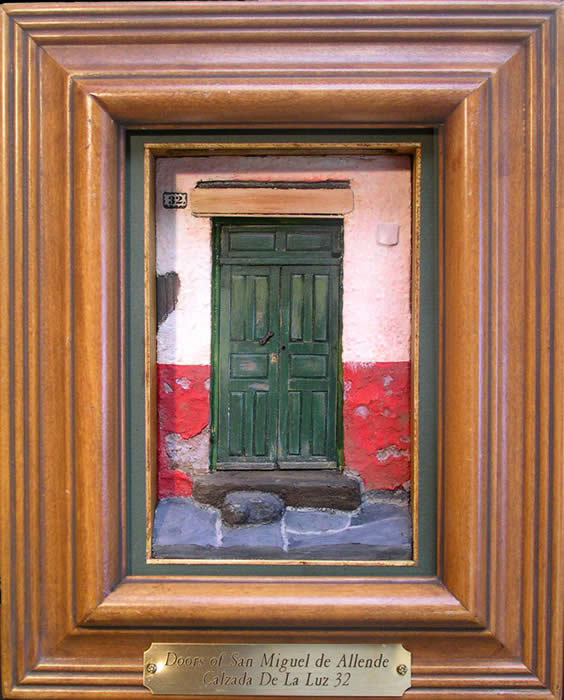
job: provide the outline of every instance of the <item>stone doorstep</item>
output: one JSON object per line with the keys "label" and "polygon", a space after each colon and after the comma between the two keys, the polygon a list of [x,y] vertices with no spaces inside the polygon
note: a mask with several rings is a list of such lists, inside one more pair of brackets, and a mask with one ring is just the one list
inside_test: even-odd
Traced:
{"label": "stone doorstep", "polygon": [[340,472],[328,471],[309,471],[285,470],[281,471],[218,471],[193,477],[192,497],[198,502],[220,508],[227,494],[234,491],[262,491],[276,494],[282,498],[286,506],[316,508],[326,508],[340,510],[355,510],[361,505],[361,482]]}

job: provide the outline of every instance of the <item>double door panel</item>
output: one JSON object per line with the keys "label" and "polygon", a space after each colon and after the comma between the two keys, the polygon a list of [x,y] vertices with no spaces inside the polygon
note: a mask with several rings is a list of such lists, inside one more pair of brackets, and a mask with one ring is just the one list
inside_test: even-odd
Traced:
{"label": "double door panel", "polygon": [[217,469],[304,469],[337,468],[336,447],[337,381],[339,324],[339,269],[337,265],[229,265],[221,266],[219,349],[218,434]]}

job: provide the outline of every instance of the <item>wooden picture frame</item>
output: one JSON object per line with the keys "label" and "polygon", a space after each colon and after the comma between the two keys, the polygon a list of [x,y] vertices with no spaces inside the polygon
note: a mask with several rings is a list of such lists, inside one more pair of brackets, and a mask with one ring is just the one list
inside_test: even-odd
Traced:
{"label": "wooden picture frame", "polygon": [[[142,698],[142,654],[152,641],[402,642],[413,654],[412,698],[561,698],[563,637],[563,551],[564,265],[561,127],[563,8],[554,0],[474,2],[250,2],[13,4],[3,6],[2,129],[1,419],[2,489],[2,693],[9,698]],[[126,128],[287,128],[352,130],[391,126],[437,126],[440,136],[440,261],[438,569],[434,577],[365,578],[127,576],[124,362],[124,148]]]}

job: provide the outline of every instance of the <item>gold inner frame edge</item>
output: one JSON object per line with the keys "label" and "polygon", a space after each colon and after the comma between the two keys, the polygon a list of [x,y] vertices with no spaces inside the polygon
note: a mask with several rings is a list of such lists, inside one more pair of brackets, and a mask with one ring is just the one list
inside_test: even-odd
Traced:
{"label": "gold inner frame edge", "polygon": [[[313,142],[227,143],[209,142],[187,143],[144,143],[144,256],[145,292],[144,315],[145,341],[145,441],[146,475],[146,564],[223,565],[238,564],[295,566],[305,564],[313,566],[414,566],[418,564],[419,544],[419,518],[418,514],[419,492],[419,356],[420,286],[421,155],[421,142]],[[152,557],[153,514],[156,503],[156,428],[157,424],[156,367],[155,292],[151,282],[155,274],[156,232],[154,191],[156,157],[206,157],[218,155],[241,155],[245,156],[278,155],[396,155],[407,154],[412,156],[411,279],[411,407],[411,505],[413,558],[409,560],[358,560],[258,559],[206,559],[172,558],[160,559]]]}

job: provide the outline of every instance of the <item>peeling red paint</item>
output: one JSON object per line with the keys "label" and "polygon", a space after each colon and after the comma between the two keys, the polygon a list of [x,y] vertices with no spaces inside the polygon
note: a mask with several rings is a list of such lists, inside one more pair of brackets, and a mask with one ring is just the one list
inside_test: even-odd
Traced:
{"label": "peeling red paint", "polygon": [[176,433],[186,440],[200,433],[209,423],[210,407],[209,384],[211,369],[209,365],[191,365],[157,364],[158,403],[158,432],[157,441],[158,463],[158,497],[173,496],[189,496],[192,490],[192,481],[189,475],[179,470],[169,468],[165,439],[167,433]]}
{"label": "peeling red paint", "polygon": [[209,422],[210,403],[209,392],[209,381],[211,374],[210,366],[192,365],[158,364],[157,369],[159,417],[159,423],[166,432],[172,432],[180,434],[184,439],[188,439],[201,432]]}
{"label": "peeling red paint", "polygon": [[189,475],[182,471],[159,467],[158,480],[158,499],[170,496],[179,496],[186,497],[191,495],[192,489],[192,481]]}
{"label": "peeling red paint", "polygon": [[[343,405],[345,465],[359,473],[367,489],[395,489],[410,480],[410,362],[391,362],[387,363],[345,363],[343,369],[345,391]],[[176,433],[186,440],[198,434],[208,425],[210,412],[209,383],[212,368],[202,365],[167,365],[157,365],[158,399],[158,496],[189,496],[193,487],[190,476],[182,471],[169,468],[165,437],[169,433]]]}
{"label": "peeling red paint", "polygon": [[359,472],[367,489],[395,489],[410,479],[410,362],[393,362],[389,363],[345,363],[343,369],[345,391],[343,405],[345,466]]}

